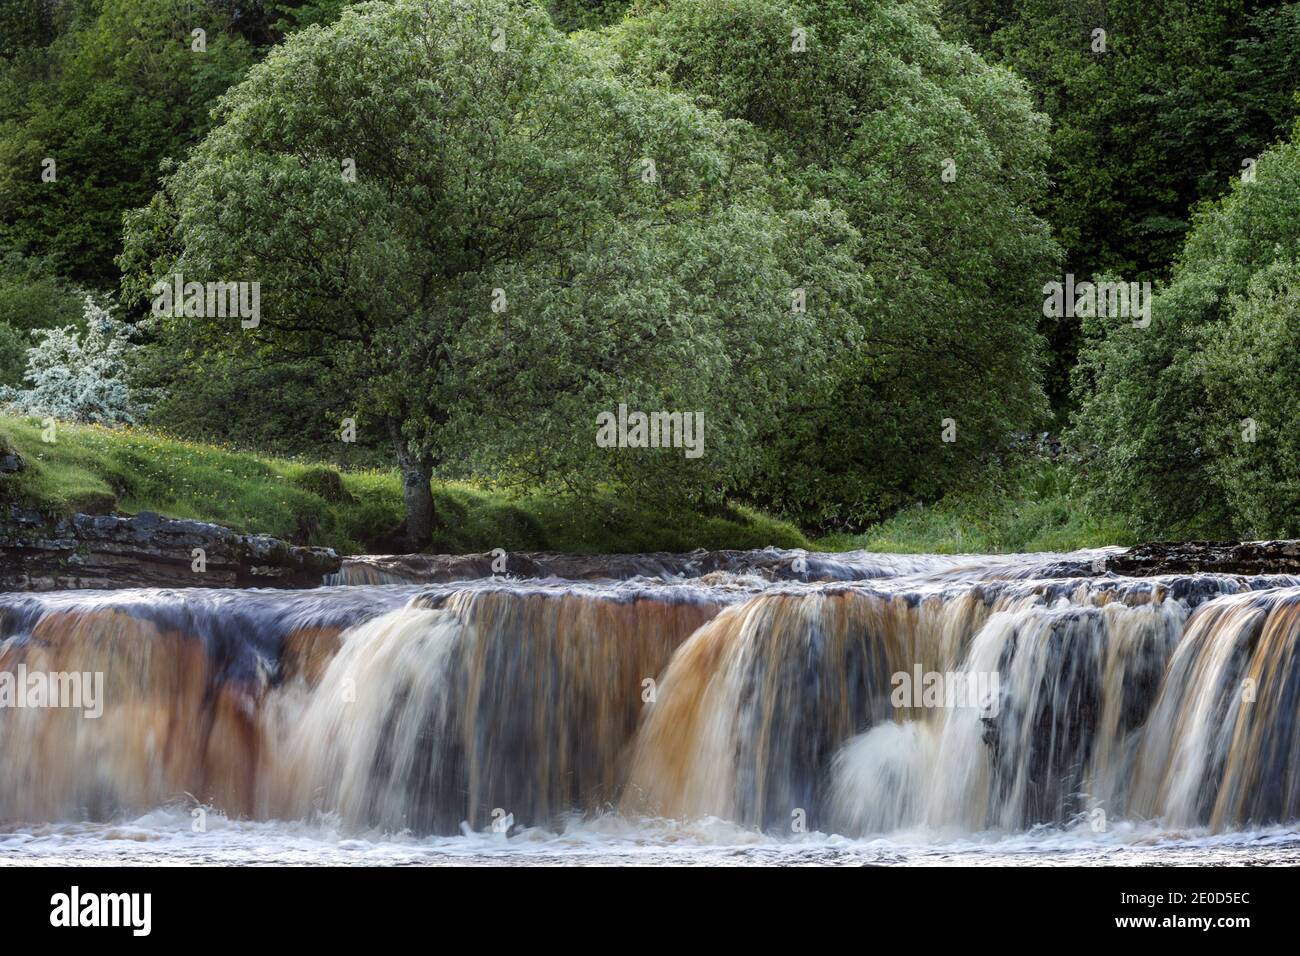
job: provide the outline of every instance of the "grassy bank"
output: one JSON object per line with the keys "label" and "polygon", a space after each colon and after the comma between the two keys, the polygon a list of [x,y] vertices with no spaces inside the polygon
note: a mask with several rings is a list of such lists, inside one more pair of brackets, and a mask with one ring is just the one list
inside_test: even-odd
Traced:
{"label": "grassy bank", "polygon": [[859,535],[836,535],[816,541],[816,546],[825,550],[862,550],[909,553],[998,553],[1071,550],[1109,545],[1131,545],[1139,542],[1121,523],[1095,515],[1071,492],[1071,467],[1064,461],[1029,459],[1010,470],[988,476],[984,481],[932,504],[910,506]]}
{"label": "grassy bank", "polygon": [[[1071,495],[1069,467],[1061,462],[1031,460],[933,504],[912,506],[859,535],[837,535],[810,542],[792,525],[741,507],[713,517],[694,513],[673,515],[612,496],[585,502],[546,496],[516,496],[461,483],[434,484],[435,500],[441,523],[430,550],[448,553],[482,552],[494,548],[599,553],[690,550],[696,548],[814,547],[829,551],[857,549],[914,553],[1045,551],[1137,542],[1119,524],[1099,519]],[[326,545],[347,554],[386,549],[385,536],[402,520],[401,483],[396,470],[337,470],[319,463],[273,458],[169,438],[143,431],[58,425],[55,444],[45,443],[37,421],[0,416],[0,442],[17,450],[28,466],[17,475],[0,475],[0,502],[15,502],[51,514],[155,511],[166,516],[215,522],[238,530],[267,533],[298,543]]]}
{"label": "grassy bank", "polygon": [[[397,470],[337,471],[319,463],[283,460],[168,438],[146,432],[59,424],[54,444],[43,442],[39,422],[0,415],[0,443],[13,447],[28,466],[16,475],[0,475],[0,502],[15,502],[51,514],[155,511],[166,516],[211,521],[242,531],[268,533],[294,542],[330,546],[345,554],[371,551],[402,519],[401,486]],[[793,526],[738,507],[716,517],[691,513],[674,515],[611,496],[587,503],[552,497],[514,496],[459,483],[435,484],[435,501],[441,524],[431,550],[450,553],[482,552],[493,548],[602,553],[706,548],[805,547],[810,543]]]}

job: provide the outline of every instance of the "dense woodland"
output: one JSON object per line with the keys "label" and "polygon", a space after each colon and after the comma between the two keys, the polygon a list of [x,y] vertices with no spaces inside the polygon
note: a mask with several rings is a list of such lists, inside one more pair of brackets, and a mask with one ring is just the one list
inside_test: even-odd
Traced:
{"label": "dense woodland", "polygon": [[[1018,471],[1045,431],[1059,439],[1066,484],[1052,491],[1145,537],[1300,537],[1300,4],[1226,0],[674,0],[526,2],[522,0],[0,0],[0,400],[14,413],[112,425],[348,467],[396,464],[403,478],[406,543],[426,548],[443,522],[429,482],[455,478],[530,495],[586,497],[616,493],[705,516],[741,504],[790,521],[809,534],[851,533]],[[600,447],[596,416],[619,407],[703,412],[706,453]],[[156,284],[180,273],[186,281],[260,283],[260,322],[248,329],[229,316],[157,314]],[[1045,315],[1045,287],[1064,278],[1153,284],[1149,322],[1103,314]]]}

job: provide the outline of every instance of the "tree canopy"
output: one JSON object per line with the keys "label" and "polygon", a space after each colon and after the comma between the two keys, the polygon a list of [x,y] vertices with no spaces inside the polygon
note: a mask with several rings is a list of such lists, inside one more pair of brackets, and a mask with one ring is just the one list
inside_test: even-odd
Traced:
{"label": "tree canopy", "polygon": [[1199,211],[1171,282],[1156,295],[1149,328],[1137,328],[1123,320],[1085,319],[1085,343],[1076,379],[1080,407],[1075,439],[1094,453],[1082,481],[1104,506],[1130,518],[1144,534],[1218,536],[1237,534],[1259,537],[1300,535],[1300,483],[1296,483],[1300,406],[1295,399],[1300,311],[1296,284],[1300,268],[1300,144],[1293,139],[1261,154],[1252,176],[1237,179],[1229,195]]}
{"label": "tree canopy", "polygon": [[[1071,444],[1087,459],[1077,487],[1148,535],[1290,533],[1295,498],[1288,381],[1295,323],[1291,144],[1280,143],[1299,111],[1300,3],[1245,0],[1061,3],[1040,0],[14,0],[0,11],[0,386],[23,387],[30,346],[57,334],[84,343],[87,293],[133,325],[126,384],[149,400],[143,423],[178,436],[370,466],[396,457],[406,480],[409,544],[430,540],[430,475],[551,492],[629,493],[709,512],[725,501],[755,505],[816,532],[857,531],[905,508],[983,485],[1033,433],[1075,416]],[[1155,321],[1141,329],[1124,320],[1043,316],[1045,286],[1068,275],[1155,283]],[[703,416],[703,450],[609,446],[601,422],[628,424],[652,412],[674,428]],[[257,318],[205,307],[228,290],[257,295]],[[180,312],[152,315],[156,283],[181,277]],[[203,292],[186,310],[185,282]]]}
{"label": "tree canopy", "polygon": [[[1036,106],[1053,118],[1048,173],[1054,185],[1037,204],[1066,251],[1065,270],[1083,279],[1106,273],[1131,281],[1167,279],[1183,245],[1196,204],[1220,197],[1243,167],[1288,130],[1297,112],[1294,95],[1300,70],[1300,4],[1238,0],[1107,0],[1088,4],[1041,0],[944,0],[945,30],[994,62],[1011,67],[1030,86]],[[1069,405],[1069,372],[1075,361],[1079,323],[1070,318],[1043,322],[1052,357],[1045,384],[1059,410]]]}
{"label": "tree canopy", "polygon": [[637,83],[662,85],[754,127],[796,192],[841,208],[862,237],[857,256],[867,274],[869,295],[850,304],[861,331],[861,347],[840,352],[833,376],[803,388],[791,414],[763,437],[770,461],[754,488],[760,501],[813,527],[858,527],[912,500],[936,497],[1004,448],[1010,434],[1038,425],[1045,408],[1038,378],[1042,347],[1036,328],[1043,280],[1053,272],[1059,251],[1032,207],[1044,191],[1047,119],[1033,111],[1020,81],[942,38],[927,5],[866,0],[811,4],[779,0],[680,0],[637,7],[636,14],[590,41]]}
{"label": "tree canopy", "polygon": [[[123,265],[135,295],[146,297],[157,279],[260,283],[261,318],[255,329],[211,315],[163,318],[166,334],[200,363],[210,351],[236,351],[279,362],[309,355],[319,360],[340,411],[389,437],[408,481],[408,533],[415,544],[429,536],[429,473],[439,465],[543,484],[638,483],[649,492],[715,500],[748,472],[759,425],[775,417],[793,384],[822,376],[831,344],[851,344],[853,329],[841,305],[861,297],[856,235],[840,213],[821,201],[793,208],[744,130],[710,116],[679,95],[628,85],[567,41],[538,7],[510,0],[414,1],[352,6],[335,25],[295,33],[222,100],[213,130],[169,177],[150,207],[130,216]],[[617,455],[595,443],[596,416],[621,404],[637,409],[705,413],[708,455],[693,461],[677,450]],[[791,291],[805,282],[816,289],[808,312],[791,313]]]}

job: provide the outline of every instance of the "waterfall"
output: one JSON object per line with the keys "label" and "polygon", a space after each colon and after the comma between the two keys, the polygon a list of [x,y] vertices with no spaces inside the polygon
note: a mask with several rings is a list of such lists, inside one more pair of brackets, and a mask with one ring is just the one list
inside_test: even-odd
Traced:
{"label": "waterfall", "polygon": [[[611,575],[605,580],[477,580],[328,587],[304,591],[148,590],[0,595],[0,819],[36,821],[112,820],[182,801],[250,820],[336,820],[347,831],[434,834],[536,827],[559,833],[576,818],[720,820],[779,838],[813,830],[859,838],[905,831],[935,834],[1016,833],[1040,826],[1102,828],[1121,820],[1218,831],[1300,819],[1300,666],[1300,582],[1293,578],[1202,575],[1148,579],[1072,576],[1083,557],[978,562],[963,558],[887,562],[819,582],[763,574],[739,560],[697,563],[689,575]],[[102,715],[69,706],[15,706],[12,674],[101,676]],[[825,568],[825,564],[761,552],[764,567]],[[977,678],[981,692],[967,699],[952,691]]]}
{"label": "waterfall", "polygon": [[1300,592],[1290,589],[1246,594],[1205,605],[1195,617],[1175,651],[1142,740],[1132,809],[1143,816],[1161,815],[1177,826],[1207,822],[1217,830],[1248,822],[1290,821],[1300,817],[1300,735],[1296,719],[1300,704],[1300,662],[1297,658],[1297,633],[1300,629]]}
{"label": "waterfall", "polygon": [[[1121,812],[1135,747],[1170,654],[1188,614],[1182,602],[1164,600],[1133,606],[1125,603],[1043,606],[1015,602],[991,615],[947,666],[961,673],[997,673],[999,692],[996,706],[985,711],[969,707],[930,710],[915,719],[872,728],[846,744],[832,767],[832,825],[841,832],[866,833],[913,827],[974,831],[989,829],[1016,831],[1041,823],[1066,823],[1086,812]],[[878,796],[872,792],[895,778],[906,792]]]}
{"label": "waterfall", "polygon": [[261,811],[268,816],[304,816],[313,809],[336,812],[353,824],[422,832],[455,832],[463,821],[475,829],[507,817],[532,824],[556,825],[571,810],[595,810],[617,798],[625,749],[636,731],[645,685],[663,671],[675,650],[718,606],[695,594],[655,592],[615,599],[578,592],[525,592],[493,589],[419,598],[410,606],[375,619],[352,631],[313,687],[306,680],[277,689],[269,704],[280,712],[270,719],[283,729]]}
{"label": "waterfall", "polygon": [[545,824],[573,809],[594,809],[617,798],[624,752],[640,718],[645,687],[662,672],[676,647],[718,610],[719,604],[697,589],[640,589],[619,593],[564,588],[432,590],[344,588],[332,592],[258,593],[232,618],[230,605],[239,593],[211,591],[90,593],[0,598],[0,672],[23,665],[31,672],[85,671],[106,674],[104,715],[94,720],[71,708],[0,709],[0,816],[30,819],[104,819],[188,796],[235,815],[283,819],[330,813],[357,827],[455,833],[463,821],[479,827],[499,808],[519,820]]}

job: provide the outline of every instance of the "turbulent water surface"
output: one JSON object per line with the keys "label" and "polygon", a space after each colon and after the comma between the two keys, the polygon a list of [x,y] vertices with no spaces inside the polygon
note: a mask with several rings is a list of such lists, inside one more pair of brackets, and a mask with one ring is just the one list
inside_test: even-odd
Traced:
{"label": "turbulent water surface", "polygon": [[818,555],[771,551],[693,558],[611,558],[606,578],[567,559],[532,563],[528,580],[473,564],[355,560],[326,587],[307,591],[151,590],[0,595],[0,674],[102,675],[102,715],[76,707],[6,705],[0,686],[0,861],[11,863],[416,864],[1232,864],[1300,862],[1300,664],[1300,579],[1204,575],[1137,579],[1098,574],[1098,555],[944,556]]}

